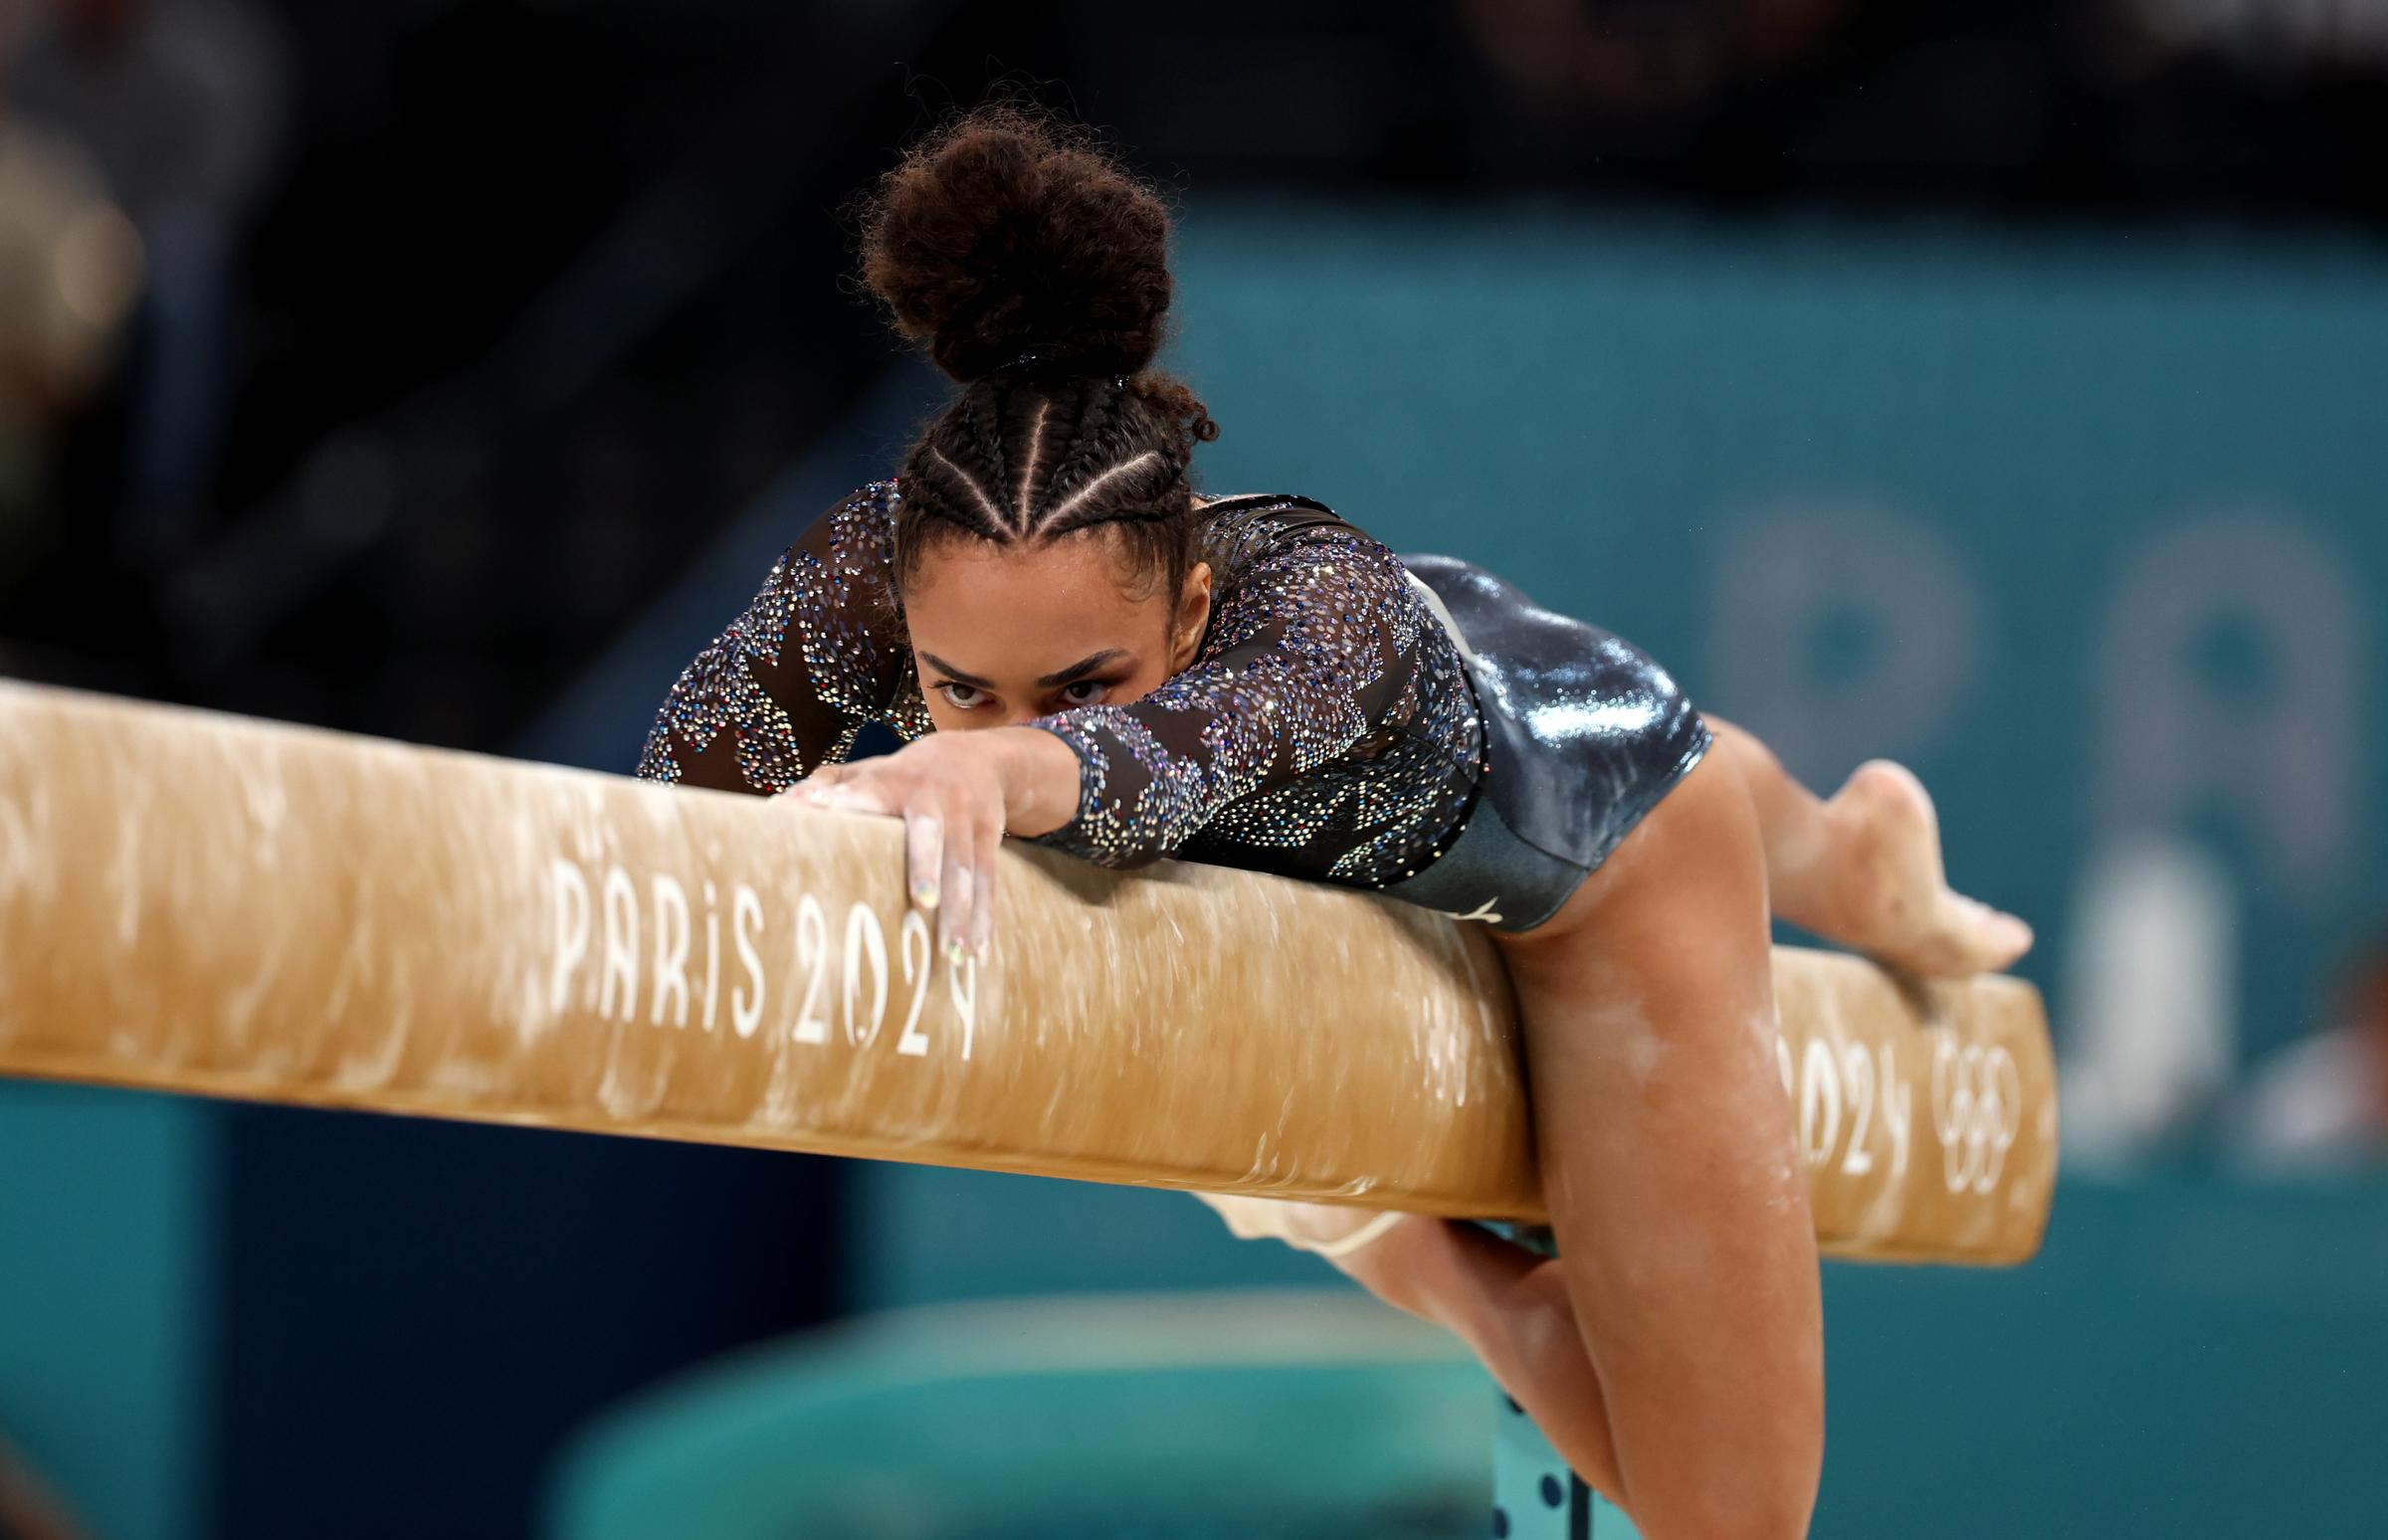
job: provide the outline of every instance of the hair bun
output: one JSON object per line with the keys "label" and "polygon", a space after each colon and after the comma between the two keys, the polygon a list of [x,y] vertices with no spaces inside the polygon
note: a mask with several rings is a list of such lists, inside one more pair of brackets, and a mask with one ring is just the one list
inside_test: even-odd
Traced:
{"label": "hair bun", "polygon": [[1170,218],[1158,195],[1127,173],[1086,134],[1016,106],[981,107],[913,148],[882,181],[863,215],[864,279],[890,308],[899,334],[926,343],[933,362],[963,384],[1014,365],[1042,374],[1135,374],[1158,352],[1173,289],[1167,266]]}

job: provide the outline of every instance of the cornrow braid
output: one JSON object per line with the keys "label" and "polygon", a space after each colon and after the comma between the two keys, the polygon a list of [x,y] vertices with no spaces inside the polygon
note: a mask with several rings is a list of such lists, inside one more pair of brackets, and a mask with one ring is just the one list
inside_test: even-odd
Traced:
{"label": "cornrow braid", "polygon": [[899,580],[911,574],[922,551],[942,538],[973,537],[1004,545],[1038,543],[1116,525],[1131,571],[1161,583],[1173,598],[1190,567],[1198,532],[1189,472],[1192,449],[1207,436],[1184,417],[1183,386],[1109,376],[1047,377],[1031,382],[1000,376],[974,383],[936,420],[903,464],[896,526]]}
{"label": "cornrow braid", "polygon": [[1007,484],[1005,443],[999,425],[1004,393],[997,391],[966,393],[958,403],[962,427],[968,435],[973,480],[982,490],[989,517],[1001,523],[1002,490]]}
{"label": "cornrow braid", "polygon": [[1032,498],[1034,479],[1042,461],[1044,430],[1053,405],[1049,398],[1038,401],[1022,466],[1016,503],[1018,527],[1029,528],[1032,518]]}
{"label": "cornrow braid", "polygon": [[[1055,536],[1107,520],[1101,516],[1089,517],[1084,509],[1113,481],[1157,466],[1160,458],[1157,451],[1146,450],[1130,458],[1119,460],[1091,479],[1085,485],[1045,510],[1039,532]],[[1136,516],[1111,513],[1109,519]]]}
{"label": "cornrow braid", "polygon": [[1106,392],[1086,389],[1095,382],[1083,382],[1074,429],[1048,482],[1050,498],[1068,499],[1096,471],[1117,460],[1123,447],[1116,442],[1118,411]]}
{"label": "cornrow braid", "polygon": [[[940,450],[930,447],[929,458],[934,464],[969,493],[983,514],[983,521],[959,518],[946,508],[930,503],[926,504],[929,511],[942,514],[949,521],[992,537],[999,537],[1005,528],[1003,510],[996,505],[979,480]],[[915,497],[915,504],[925,500]]]}

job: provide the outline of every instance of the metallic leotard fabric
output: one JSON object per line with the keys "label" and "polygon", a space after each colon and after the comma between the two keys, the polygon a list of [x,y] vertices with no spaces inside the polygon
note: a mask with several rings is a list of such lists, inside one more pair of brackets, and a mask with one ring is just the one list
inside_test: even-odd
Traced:
{"label": "metallic leotard fabric", "polygon": [[1483,800],[1460,840],[1434,866],[1386,890],[1394,897],[1460,913],[1475,913],[1505,930],[1524,931],[1542,923],[1703,755],[1713,740],[1704,722],[1669,674],[1638,648],[1605,630],[1541,608],[1515,587],[1469,563],[1445,556],[1405,557],[1410,572],[1442,603],[1461,644],[1486,726],[1489,773]]}
{"label": "metallic leotard fabric", "polygon": [[[1194,664],[1140,700],[1076,708],[1037,721],[1071,746],[1083,768],[1077,817],[1039,841],[1106,866],[1129,866],[1171,856],[1364,887],[1523,929],[1545,918],[1704,748],[1705,730],[1662,671],[1613,637],[1527,606],[1505,616],[1512,590],[1463,564],[1428,558],[1419,571],[1474,646],[1467,659],[1427,591],[1392,552],[1308,498],[1259,494],[1208,504],[1204,554],[1214,570],[1213,616]],[[873,482],[827,513],[776,563],[750,607],[683,672],[648,738],[637,772],[651,779],[774,793],[849,751],[863,724],[885,720],[905,740],[929,730],[893,582],[895,483]]]}

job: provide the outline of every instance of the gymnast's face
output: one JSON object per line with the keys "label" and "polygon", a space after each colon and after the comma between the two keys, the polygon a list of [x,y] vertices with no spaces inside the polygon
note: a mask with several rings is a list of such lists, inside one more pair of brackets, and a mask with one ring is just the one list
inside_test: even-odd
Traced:
{"label": "gymnast's face", "polygon": [[1174,600],[1160,578],[1132,570],[1116,538],[1096,526],[1046,543],[1007,546],[976,539],[947,539],[922,552],[903,586],[904,607],[920,688],[936,729],[957,730],[1012,725],[1084,704],[1132,702],[1192,663],[1210,613],[1211,571],[1197,562]]}

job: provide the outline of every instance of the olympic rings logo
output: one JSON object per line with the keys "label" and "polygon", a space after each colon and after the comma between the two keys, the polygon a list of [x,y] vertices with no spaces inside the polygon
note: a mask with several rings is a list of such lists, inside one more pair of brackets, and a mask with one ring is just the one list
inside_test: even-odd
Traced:
{"label": "olympic rings logo", "polygon": [[[1913,1139],[1910,1109],[1918,1086],[1901,1072],[1890,1045],[1836,1044],[1824,1036],[1810,1038],[1797,1051],[1779,1034],[1773,1042],[1782,1083],[1791,1104],[1800,1154],[1811,1171],[1834,1170],[1840,1177],[1899,1184],[1906,1176]],[[1930,1128],[1941,1148],[1943,1181],[1948,1193],[1989,1197],[1998,1189],[2008,1156],[2021,1135],[2024,1110],[2020,1070],[2008,1048],[1961,1041],[1951,1033],[1935,1032],[1929,1070]]]}
{"label": "olympic rings logo", "polygon": [[1931,1070],[1931,1102],[1934,1128],[1942,1148],[1944,1182],[1948,1192],[1986,1196],[1996,1189],[2006,1158],[2021,1133],[2023,1106],[2020,1073],[2011,1055],[2002,1045],[1960,1044],[1945,1036],[1936,1042]]}

